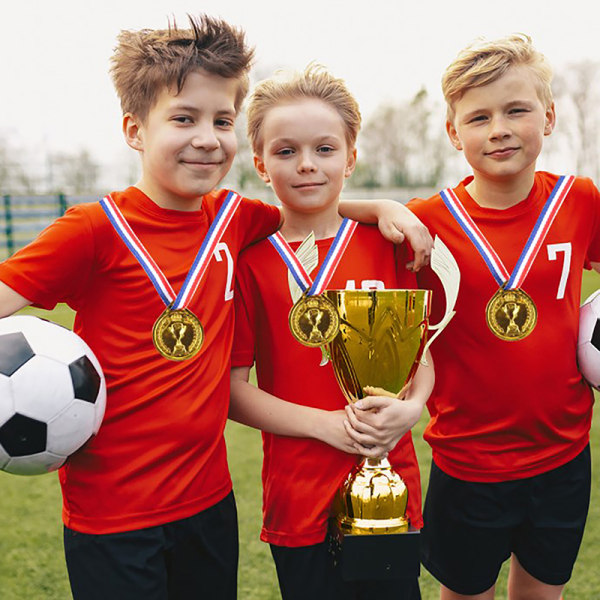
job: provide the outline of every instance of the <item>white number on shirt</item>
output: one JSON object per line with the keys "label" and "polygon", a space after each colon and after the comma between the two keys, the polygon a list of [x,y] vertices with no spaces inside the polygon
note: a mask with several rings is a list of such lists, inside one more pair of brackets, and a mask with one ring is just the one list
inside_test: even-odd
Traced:
{"label": "white number on shirt", "polygon": [[[361,280],[361,290],[365,291],[380,290],[384,290],[385,286],[383,282],[379,280]],[[356,284],[355,280],[348,280],[345,288],[347,290],[356,290]]]}
{"label": "white number on shirt", "polygon": [[558,259],[558,253],[560,252],[564,253],[564,255],[561,276],[558,288],[556,299],[563,299],[564,297],[567,281],[570,270],[572,249],[570,241],[565,243],[550,244],[547,246],[548,256],[549,260],[553,261]]}
{"label": "white number on shirt", "polygon": [[234,262],[227,244],[223,242],[219,242],[215,248],[214,253],[215,260],[220,263],[222,259],[221,252],[223,252],[227,261],[227,277],[224,300],[226,301],[233,299],[234,294],[232,286],[234,271]]}

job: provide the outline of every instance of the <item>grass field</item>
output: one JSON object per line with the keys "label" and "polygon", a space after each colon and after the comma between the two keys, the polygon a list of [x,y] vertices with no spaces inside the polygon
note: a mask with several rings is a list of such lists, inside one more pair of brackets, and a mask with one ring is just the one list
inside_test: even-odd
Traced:
{"label": "grass field", "polygon": [[[70,594],[62,550],[62,528],[60,520],[61,499],[56,474],[33,477],[21,477],[0,473],[0,600],[69,600]],[[240,530],[239,600],[276,600],[279,596],[275,573],[267,545],[258,540],[261,520],[261,489],[260,474],[262,450],[259,433],[231,422],[226,431],[231,469],[238,506]],[[594,600],[600,598],[600,469],[600,417],[595,417],[591,432],[594,470],[591,508],[583,543],[573,577],[564,595],[565,600]],[[430,461],[430,452],[421,435],[425,422],[425,415],[413,432],[425,487]],[[437,584],[424,570],[420,578],[423,600],[433,600],[438,597]],[[63,306],[49,314],[42,311],[34,311],[66,325],[72,325],[72,313]],[[600,277],[592,273],[585,277],[582,296],[586,297],[592,290],[600,287]],[[505,600],[506,567],[499,580],[497,598]]]}

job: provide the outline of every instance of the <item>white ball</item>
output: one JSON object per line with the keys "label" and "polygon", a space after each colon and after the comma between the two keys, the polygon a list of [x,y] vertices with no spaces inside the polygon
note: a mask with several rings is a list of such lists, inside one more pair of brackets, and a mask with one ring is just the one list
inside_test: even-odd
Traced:
{"label": "white ball", "polygon": [[580,309],[578,345],[577,350],[577,357],[579,369],[586,381],[593,387],[600,390],[600,290],[597,290],[585,300]]}
{"label": "white ball", "polygon": [[73,332],[63,327],[36,317],[20,315],[0,319],[0,469],[15,474],[29,475],[45,473],[57,469],[98,431],[103,418],[106,404],[106,385],[99,362],[87,344]]}

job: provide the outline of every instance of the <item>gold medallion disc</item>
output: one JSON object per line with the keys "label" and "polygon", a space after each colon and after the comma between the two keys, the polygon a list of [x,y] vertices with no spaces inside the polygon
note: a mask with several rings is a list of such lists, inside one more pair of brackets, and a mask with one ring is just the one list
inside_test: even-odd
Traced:
{"label": "gold medallion disc", "polygon": [[531,297],[521,289],[506,290],[501,288],[494,295],[487,304],[486,311],[486,320],[489,327],[496,336],[504,340],[511,341],[521,340],[528,336],[536,326],[537,318],[537,309]]}
{"label": "gold medallion disc", "polygon": [[153,327],[153,343],[160,354],[169,360],[180,361],[188,359],[196,355],[201,348],[204,338],[203,328],[198,318],[188,309],[182,309],[172,310],[168,308],[159,316]]}
{"label": "gold medallion disc", "polygon": [[289,314],[289,325],[291,332],[295,339],[305,346],[314,347],[324,346],[335,338],[339,329],[340,322],[338,313],[333,303],[322,295],[303,296],[294,304]]}

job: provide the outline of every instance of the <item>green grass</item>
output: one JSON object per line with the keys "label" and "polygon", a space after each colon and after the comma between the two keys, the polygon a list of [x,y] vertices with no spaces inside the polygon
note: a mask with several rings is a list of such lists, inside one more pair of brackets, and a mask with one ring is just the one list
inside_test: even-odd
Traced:
{"label": "green grass", "polygon": [[[62,550],[62,528],[60,520],[61,499],[56,474],[34,477],[19,477],[0,473],[0,600],[68,600],[70,594]],[[244,600],[277,600],[279,596],[275,572],[268,546],[258,540],[261,522],[261,485],[260,476],[262,453],[260,436],[258,432],[231,422],[226,431],[231,469],[239,512],[240,538],[239,599]],[[594,417],[591,434],[592,442],[593,477],[592,499],[585,536],[573,576],[564,595],[565,600],[589,600],[600,597],[600,501],[599,495],[600,471],[596,466],[600,460],[600,417]],[[414,431],[415,444],[420,463],[424,488],[427,480],[431,455],[421,436],[426,420],[425,415]],[[420,578],[423,600],[435,600],[438,596],[438,585],[424,569]],[[64,307],[58,307],[54,312],[30,311],[68,326],[72,326],[73,314]],[[583,298],[600,286],[600,275],[586,273],[582,293]],[[497,599],[506,599],[506,565],[501,574],[497,588]]]}

